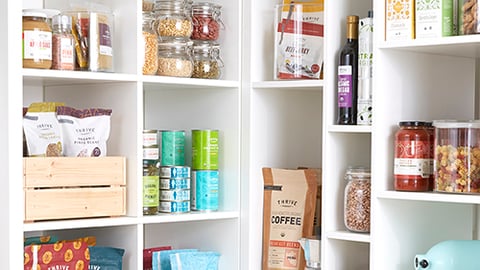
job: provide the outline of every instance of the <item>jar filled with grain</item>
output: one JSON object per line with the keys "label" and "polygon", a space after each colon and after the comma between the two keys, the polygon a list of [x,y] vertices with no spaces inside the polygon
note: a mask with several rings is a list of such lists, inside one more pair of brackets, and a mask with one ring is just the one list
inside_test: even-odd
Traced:
{"label": "jar filled with grain", "polygon": [[155,3],[155,29],[159,37],[181,37],[190,38],[193,29],[192,25],[192,21],[191,17],[187,11],[186,7],[186,3],[184,0],[178,1],[173,0],[171,1],[167,1],[157,0]]}
{"label": "jar filled with grain", "polygon": [[346,172],[345,177],[348,182],[345,188],[344,201],[344,222],[347,229],[354,232],[370,232],[370,206],[371,192],[370,169],[363,167],[349,167]]}
{"label": "jar filled with grain", "polygon": [[46,14],[40,10],[23,10],[22,24],[23,38],[23,67],[26,68],[50,69],[52,64],[52,30],[47,21],[47,14]]}
{"label": "jar filled with grain", "polygon": [[219,79],[222,74],[222,70],[224,66],[222,59],[220,57],[220,47],[218,43],[214,43],[207,41],[194,41],[193,53],[194,63],[193,73],[192,77],[194,78],[215,79]]}
{"label": "jar filled with grain", "polygon": [[193,30],[192,34],[191,39],[196,40],[217,40],[219,37],[220,29],[223,28],[223,23],[221,20],[221,5],[213,3],[207,2],[195,2],[192,6],[192,14]]}
{"label": "jar filled with grain", "polygon": [[142,14],[143,21],[142,26],[142,34],[144,41],[144,55],[142,73],[145,75],[155,75],[157,71],[158,67],[158,37],[155,30],[154,31],[153,24],[155,19],[152,12],[148,11],[144,11]]}
{"label": "jar filled with grain", "polygon": [[190,39],[186,38],[172,38],[159,41],[158,48],[158,64],[157,75],[165,76],[182,77],[186,77],[190,78],[193,73],[193,64],[192,49],[193,43]]}

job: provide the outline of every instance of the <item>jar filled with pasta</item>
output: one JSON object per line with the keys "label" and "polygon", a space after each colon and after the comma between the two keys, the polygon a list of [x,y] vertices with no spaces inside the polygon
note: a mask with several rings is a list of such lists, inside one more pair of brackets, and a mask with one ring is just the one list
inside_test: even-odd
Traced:
{"label": "jar filled with pasta", "polygon": [[152,75],[156,74],[158,67],[158,38],[156,32],[153,28],[154,18],[152,12],[148,11],[144,11],[142,14],[143,21],[142,26],[142,34],[144,41],[144,53],[142,73],[145,75]]}

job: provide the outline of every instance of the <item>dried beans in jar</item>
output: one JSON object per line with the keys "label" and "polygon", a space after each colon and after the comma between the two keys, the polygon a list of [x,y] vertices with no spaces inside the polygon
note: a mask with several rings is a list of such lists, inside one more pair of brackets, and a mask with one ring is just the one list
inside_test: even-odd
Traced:
{"label": "dried beans in jar", "polygon": [[395,147],[394,170],[394,188],[398,191],[428,191],[432,190],[431,181],[433,170],[433,138],[431,130],[431,125],[429,122],[417,121],[405,121],[399,123],[399,129],[395,135]]}
{"label": "dried beans in jar", "polygon": [[221,6],[217,4],[205,2],[199,2],[197,3],[193,3],[192,8],[192,15],[193,29],[191,39],[196,40],[209,40],[214,41],[218,39],[221,27],[223,24],[220,18],[221,12]]}
{"label": "dried beans in jar", "polygon": [[370,169],[363,167],[349,167],[345,175],[345,178],[348,182],[345,188],[344,201],[344,222],[347,229],[354,232],[369,232],[370,230],[371,183],[370,178]]}

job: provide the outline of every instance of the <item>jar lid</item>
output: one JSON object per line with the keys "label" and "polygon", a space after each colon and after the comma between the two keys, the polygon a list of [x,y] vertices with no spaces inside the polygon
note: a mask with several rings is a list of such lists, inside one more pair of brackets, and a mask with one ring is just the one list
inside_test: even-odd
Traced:
{"label": "jar lid", "polygon": [[48,17],[47,14],[40,9],[24,9],[22,12],[22,16],[27,17],[39,17],[47,19],[46,18]]}
{"label": "jar lid", "polygon": [[188,38],[175,37],[171,38],[159,37],[158,40],[158,46],[161,47],[174,47],[191,46],[193,45],[193,41],[192,41]]}
{"label": "jar lid", "polygon": [[436,120],[433,122],[433,126],[437,128],[480,128],[480,120]]}
{"label": "jar lid", "polygon": [[402,127],[421,127],[428,126],[430,122],[422,121],[401,121],[400,123],[399,121],[399,126]]}
{"label": "jar lid", "polygon": [[220,9],[221,7],[221,5],[216,3],[208,2],[195,2],[192,4],[192,8],[194,12],[197,9],[201,10],[202,9]]}
{"label": "jar lid", "polygon": [[52,19],[52,25],[60,25],[64,26],[69,27],[72,25],[72,17],[65,15],[54,15]]}
{"label": "jar lid", "polygon": [[362,166],[357,166],[355,167],[351,166],[347,168],[346,174],[350,176],[363,177],[367,177],[368,179],[371,175],[371,173],[370,168]]}
{"label": "jar lid", "polygon": [[203,49],[218,48],[220,47],[219,43],[213,41],[205,40],[195,40],[194,42],[193,40],[193,45],[194,49]]}

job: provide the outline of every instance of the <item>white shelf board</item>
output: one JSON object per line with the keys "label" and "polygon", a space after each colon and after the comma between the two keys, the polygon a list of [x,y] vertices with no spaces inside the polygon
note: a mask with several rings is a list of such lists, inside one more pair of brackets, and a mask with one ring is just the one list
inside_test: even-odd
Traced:
{"label": "white shelf board", "polygon": [[152,86],[165,85],[172,86],[180,88],[227,88],[237,88],[241,85],[238,81],[224,80],[202,79],[194,78],[185,78],[162,76],[157,76],[153,75],[149,76],[145,75],[141,77],[141,81],[146,85]]}
{"label": "white shelf board", "polygon": [[38,221],[34,222],[24,223],[24,231],[27,232],[50,230],[76,229],[83,228],[103,227],[124,226],[133,225],[138,224],[138,219],[134,217],[109,217],[107,218],[97,218],[79,219],[75,219],[52,221]]}
{"label": "white shelf board", "polygon": [[452,203],[478,204],[480,204],[480,195],[468,194],[455,194],[449,193],[427,192],[415,192],[393,191],[382,191],[375,196],[380,199],[406,200],[413,201],[443,202]]}
{"label": "white shelf board", "polygon": [[470,58],[473,57],[475,58],[480,57],[480,35],[465,35],[463,36],[458,36],[424,39],[419,39],[403,41],[385,41],[379,45],[379,49],[390,49],[411,51],[424,53],[444,55],[466,57]]}
{"label": "white shelf board", "polygon": [[371,133],[372,131],[372,127],[367,125],[329,125],[327,128],[328,132],[343,133]]}
{"label": "white shelf board", "polygon": [[24,80],[24,84],[28,84],[48,86],[75,85],[76,84],[100,83],[123,82],[137,82],[137,76],[133,74],[107,73],[103,72],[75,71],[49,70],[43,69],[23,69],[22,72]]}
{"label": "white shelf board", "polygon": [[356,233],[348,231],[343,231],[339,230],[341,231],[335,231],[327,232],[326,238],[331,239],[347,241],[358,242],[369,243],[370,241],[370,234],[368,233]]}
{"label": "white shelf board", "polygon": [[317,80],[311,79],[313,80],[283,80],[271,81],[253,82],[251,87],[258,89],[288,89],[303,90],[322,91],[324,86],[324,80]]}
{"label": "white shelf board", "polygon": [[233,211],[217,211],[209,212],[191,211],[193,212],[178,214],[161,214],[149,216],[145,216],[141,218],[141,224],[150,224],[167,223],[178,222],[201,221],[213,220],[230,219],[236,219],[240,217],[239,212]]}

